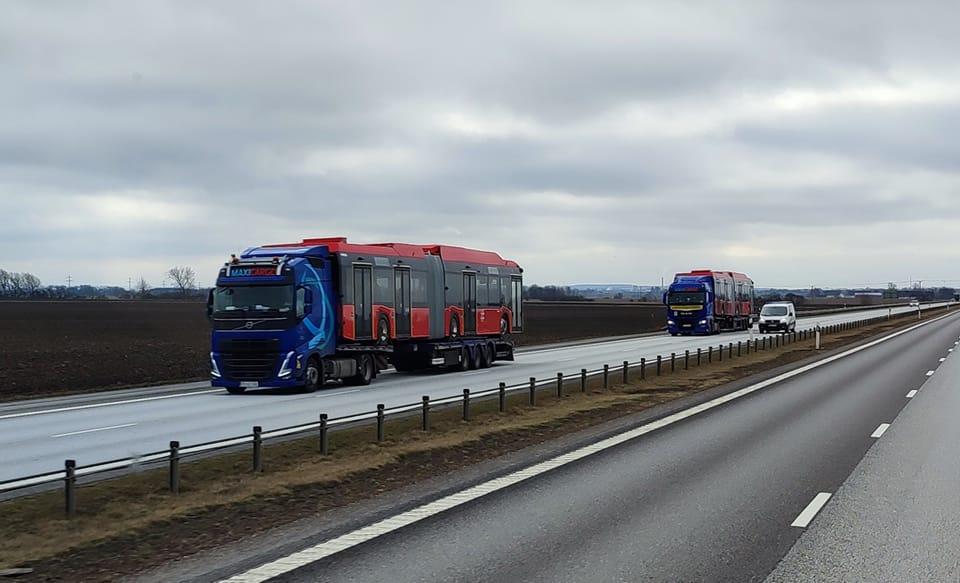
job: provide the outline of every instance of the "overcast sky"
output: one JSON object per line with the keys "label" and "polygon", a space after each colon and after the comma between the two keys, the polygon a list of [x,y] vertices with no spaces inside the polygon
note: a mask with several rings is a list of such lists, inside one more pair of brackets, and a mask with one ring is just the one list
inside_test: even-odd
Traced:
{"label": "overcast sky", "polygon": [[0,36],[0,268],[36,273],[45,283],[82,282],[123,285],[141,275],[157,286],[171,264],[192,265],[208,285],[227,254],[255,245],[339,234],[360,241],[442,242],[495,250],[525,266],[527,283],[651,282],[699,266],[744,271],[761,286],[853,285],[923,278],[960,280],[960,35],[958,2],[451,2],[31,2],[3,2]]}

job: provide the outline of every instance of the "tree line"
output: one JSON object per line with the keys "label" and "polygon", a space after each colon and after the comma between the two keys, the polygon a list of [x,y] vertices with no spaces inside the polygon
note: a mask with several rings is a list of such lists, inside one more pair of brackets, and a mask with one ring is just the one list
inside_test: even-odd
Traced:
{"label": "tree line", "polygon": [[31,297],[35,295],[42,287],[42,283],[38,277],[32,274],[24,272],[25,273],[9,272],[0,268],[0,297],[12,297],[16,298]]}
{"label": "tree line", "polygon": [[[134,282],[133,289],[127,290],[118,286],[95,286],[80,284],[72,286],[56,285],[44,286],[38,277],[30,273],[9,272],[0,268],[0,298],[48,298],[53,299],[111,297],[135,297],[148,298],[161,294],[142,275]],[[197,293],[196,272],[189,266],[175,266],[165,272],[164,276],[172,282],[176,294],[183,296],[189,296]]]}

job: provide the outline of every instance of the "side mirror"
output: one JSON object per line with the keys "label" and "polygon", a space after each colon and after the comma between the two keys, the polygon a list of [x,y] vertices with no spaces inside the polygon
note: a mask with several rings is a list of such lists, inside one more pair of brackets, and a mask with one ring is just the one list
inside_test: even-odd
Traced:
{"label": "side mirror", "polygon": [[208,319],[212,319],[213,313],[213,307],[214,289],[209,289],[208,294],[206,308],[206,314]]}
{"label": "side mirror", "polygon": [[297,318],[302,318],[312,311],[312,305],[313,297],[312,290],[304,287],[298,287],[296,294],[296,314]]}

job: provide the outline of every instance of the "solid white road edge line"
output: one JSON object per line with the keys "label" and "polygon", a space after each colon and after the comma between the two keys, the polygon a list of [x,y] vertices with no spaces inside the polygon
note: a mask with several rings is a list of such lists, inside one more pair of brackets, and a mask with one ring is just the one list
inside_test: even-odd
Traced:
{"label": "solid white road edge line", "polygon": [[56,438],[91,433],[134,426],[138,423],[128,423],[126,424],[116,425],[112,426],[82,430],[58,434],[53,435],[50,437]]}
{"label": "solid white road edge line", "polygon": [[906,398],[912,398],[919,392],[915,389],[910,391],[906,394]]}
{"label": "solid white road edge line", "polygon": [[870,437],[875,438],[880,438],[891,425],[888,423],[881,423],[871,435]]}
{"label": "solid white road edge line", "polygon": [[811,502],[807,506],[790,525],[794,527],[806,528],[831,497],[830,493],[821,492],[817,494]]}
{"label": "solid white road edge line", "polygon": [[204,390],[187,393],[180,393],[169,395],[164,395],[98,403],[32,411],[10,414],[0,416],[0,420],[71,411],[119,405],[142,402],[174,398],[213,393],[218,392],[225,392],[225,389],[216,389]]}
{"label": "solid white road edge line", "polygon": [[[581,459],[619,445],[726,403],[868,349],[954,314],[951,313],[910,327],[873,341],[776,376],[665,417],[642,426],[605,439],[596,443],[444,497],[437,500],[267,563],[224,580],[220,583],[259,583],[299,568],[406,526]],[[794,522],[793,526],[806,526],[831,496],[827,493],[820,493]]]}

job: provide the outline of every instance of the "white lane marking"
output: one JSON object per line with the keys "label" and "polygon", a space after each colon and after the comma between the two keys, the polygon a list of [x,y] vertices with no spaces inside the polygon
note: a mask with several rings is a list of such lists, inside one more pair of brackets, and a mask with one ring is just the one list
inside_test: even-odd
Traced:
{"label": "white lane marking", "polygon": [[0,420],[45,414],[87,409],[126,404],[159,400],[205,394],[214,393],[225,393],[225,389],[214,389],[185,393],[148,397],[82,405],[17,413],[4,415],[0,416]]}
{"label": "white lane marking", "polygon": [[91,433],[134,426],[138,423],[127,423],[129,424],[124,424],[105,427],[82,430],[53,435],[50,437],[56,438]]}
{"label": "white lane marking", "polygon": [[[226,579],[220,583],[260,583],[419,521],[461,505],[490,493],[503,489],[552,470],[634,439],[757,391],[852,355],[952,315],[947,315],[916,325],[862,345],[711,400],[593,444],[444,497],[432,502],[307,548]],[[830,496],[821,492],[792,525],[805,527]]]}
{"label": "white lane marking", "polygon": [[911,390],[906,394],[906,398],[912,398],[919,392],[916,390]]}
{"label": "white lane marking", "polygon": [[871,435],[872,438],[880,438],[886,431],[890,427],[890,423],[881,423]]}
{"label": "white lane marking", "polygon": [[946,358],[940,358],[939,361],[941,363],[945,362]]}
{"label": "white lane marking", "polygon": [[830,493],[821,492],[817,494],[811,502],[807,506],[790,525],[794,527],[806,528],[831,497]]}
{"label": "white lane marking", "polygon": [[932,376],[936,373],[935,372],[934,370],[931,370],[926,373],[927,378],[928,377]]}

